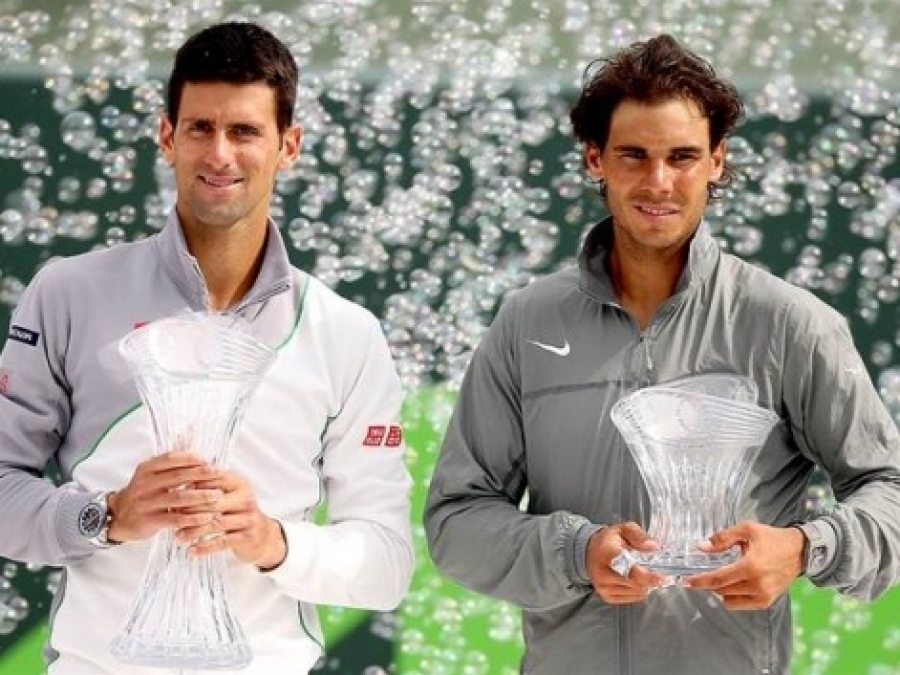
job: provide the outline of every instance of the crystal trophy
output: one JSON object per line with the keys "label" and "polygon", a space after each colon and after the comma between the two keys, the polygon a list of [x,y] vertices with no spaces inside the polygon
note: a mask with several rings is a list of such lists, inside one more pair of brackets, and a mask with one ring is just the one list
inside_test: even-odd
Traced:
{"label": "crystal trophy", "polygon": [[[142,400],[149,412],[157,454],[179,448],[195,451],[212,464],[225,466],[246,405],[277,353],[234,325],[233,318],[207,314],[191,314],[168,318],[134,330],[123,338],[119,348],[132,372]],[[110,651],[120,661],[147,666],[188,669],[240,669],[252,660],[252,651],[236,618],[231,613],[226,592],[224,552],[195,558],[188,554],[186,545],[175,542],[173,530],[166,528],[152,537],[148,563],[122,632],[114,640]]]}
{"label": "crystal trophy", "polygon": [[710,374],[689,377],[637,390],[620,399],[611,409],[611,418],[625,440],[645,483],[651,506],[649,533],[661,546],[652,552],[627,551],[636,563],[670,577],[679,577],[713,569],[736,560],[741,553],[737,547],[718,553],[705,552],[697,547],[713,534],[734,524],[738,501],[748,473],[778,418],[774,412],[756,405],[757,389],[751,380],[738,375]]}

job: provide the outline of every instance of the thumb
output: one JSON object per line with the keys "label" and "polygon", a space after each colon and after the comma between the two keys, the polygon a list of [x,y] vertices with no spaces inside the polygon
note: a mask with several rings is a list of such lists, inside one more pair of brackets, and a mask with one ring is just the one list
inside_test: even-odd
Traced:
{"label": "thumb", "polygon": [[620,535],[624,542],[628,546],[633,549],[643,551],[652,551],[658,549],[659,545],[645,530],[635,523],[629,522],[622,525],[620,529]]}
{"label": "thumb", "polygon": [[742,545],[746,543],[747,539],[747,534],[738,525],[715,533],[706,541],[699,545],[700,549],[707,552],[721,552],[729,549],[736,545]]}

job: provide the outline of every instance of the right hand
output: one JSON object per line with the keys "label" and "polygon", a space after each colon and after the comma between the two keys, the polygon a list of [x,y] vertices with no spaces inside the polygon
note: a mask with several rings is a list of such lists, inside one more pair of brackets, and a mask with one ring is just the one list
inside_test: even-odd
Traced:
{"label": "right hand", "polygon": [[112,517],[108,538],[117,542],[137,541],[147,539],[163,528],[180,528],[205,525],[213,516],[215,503],[223,496],[220,489],[200,489],[193,486],[221,477],[222,471],[194,453],[182,450],[175,450],[146,460],[137,466],[129,482],[125,487],[109,496],[108,504]]}
{"label": "right hand", "polygon": [[663,585],[668,581],[666,577],[638,565],[632,567],[627,577],[619,574],[610,567],[613,559],[624,550],[631,549],[642,552],[649,552],[658,549],[658,543],[650,538],[649,534],[635,523],[630,522],[605,527],[592,535],[588,543],[586,557],[587,572],[596,593],[609,604],[627,604],[643,601],[649,591]]}

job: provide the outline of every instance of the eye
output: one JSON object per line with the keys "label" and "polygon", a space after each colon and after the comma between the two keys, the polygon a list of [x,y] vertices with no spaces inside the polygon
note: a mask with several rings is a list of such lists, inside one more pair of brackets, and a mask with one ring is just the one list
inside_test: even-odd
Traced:
{"label": "eye", "polygon": [[644,151],[637,149],[627,149],[620,151],[619,156],[622,160],[630,163],[639,162],[646,158],[646,154]]}
{"label": "eye", "polygon": [[691,151],[686,151],[684,152],[676,152],[672,154],[671,159],[672,163],[678,165],[685,165],[697,161],[698,157],[698,153]]}
{"label": "eye", "polygon": [[232,129],[232,134],[240,138],[245,137],[245,138],[256,137],[262,135],[259,129],[251,125],[235,125]]}
{"label": "eye", "polygon": [[212,130],[212,126],[208,121],[196,120],[197,121],[192,121],[187,124],[186,130],[189,135],[193,137],[200,137],[209,134]]}

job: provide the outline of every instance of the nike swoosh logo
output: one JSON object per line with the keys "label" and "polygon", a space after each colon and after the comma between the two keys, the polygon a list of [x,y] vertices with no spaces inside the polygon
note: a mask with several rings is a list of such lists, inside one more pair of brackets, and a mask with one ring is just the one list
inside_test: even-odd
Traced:
{"label": "nike swoosh logo", "polygon": [[546,344],[535,340],[528,340],[528,342],[536,346],[559,356],[567,356],[570,352],[570,346],[567,339],[563,346],[558,346]]}

